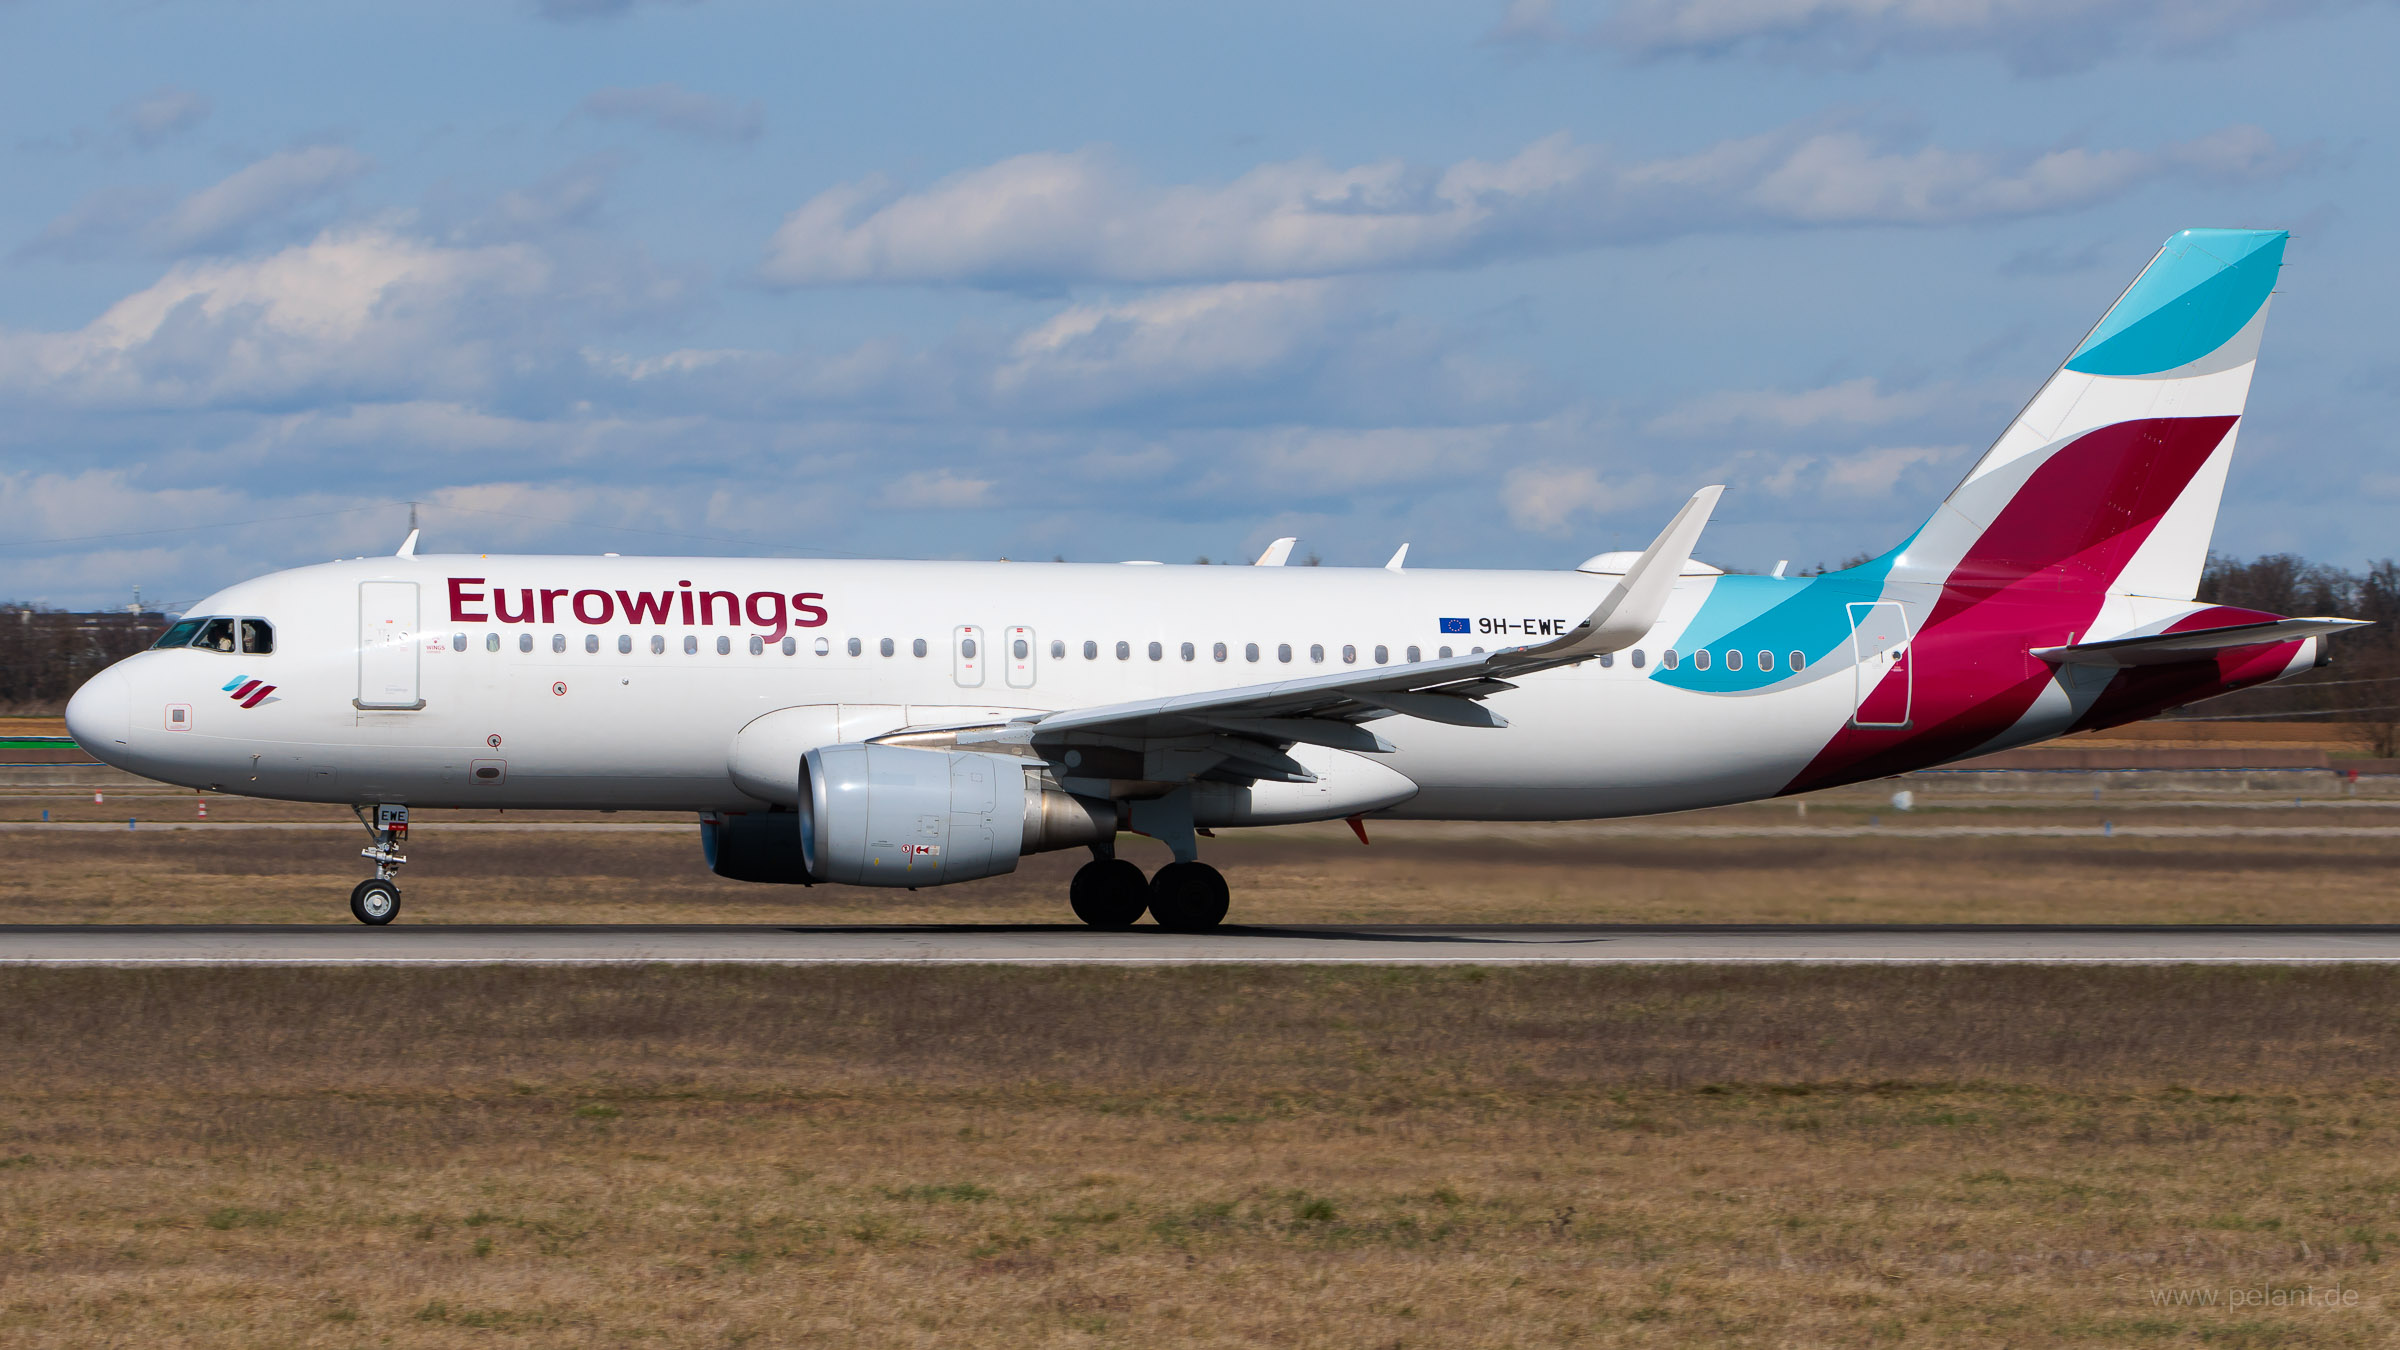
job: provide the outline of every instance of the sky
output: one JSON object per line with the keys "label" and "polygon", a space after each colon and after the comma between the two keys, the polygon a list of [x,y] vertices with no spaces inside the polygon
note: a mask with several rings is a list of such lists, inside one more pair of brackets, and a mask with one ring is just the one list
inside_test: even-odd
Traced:
{"label": "sky", "polygon": [[2195,225],[2294,231],[2215,543],[2234,555],[2287,550],[2346,566],[2399,553],[2400,255],[2388,242],[2400,181],[2389,65],[2400,48],[2400,5],[2353,0],[1563,0],[1155,5],[529,0],[399,5],[0,0],[0,598],[72,607],[185,604],[263,571],[397,548],[415,502],[426,551],[1243,561],[1283,534],[1332,565],[1377,566],[1406,541],[1412,566],[1565,568],[1602,549],[1639,548],[1698,486],[1729,485],[1699,555],[1726,568],[1807,567],[1889,547],[1919,523],[2171,232]]}

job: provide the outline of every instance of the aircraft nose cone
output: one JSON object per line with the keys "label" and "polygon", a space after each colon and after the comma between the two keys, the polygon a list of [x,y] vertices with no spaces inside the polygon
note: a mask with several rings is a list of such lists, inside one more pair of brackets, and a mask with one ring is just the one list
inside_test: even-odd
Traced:
{"label": "aircraft nose cone", "polygon": [[112,751],[126,744],[129,736],[131,684],[120,670],[112,667],[94,676],[72,696],[64,713],[68,731],[80,746],[103,760],[110,759]]}

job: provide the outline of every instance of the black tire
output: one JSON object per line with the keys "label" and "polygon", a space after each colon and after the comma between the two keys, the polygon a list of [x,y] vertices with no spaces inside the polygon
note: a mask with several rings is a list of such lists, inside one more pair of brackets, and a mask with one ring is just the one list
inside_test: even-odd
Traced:
{"label": "black tire", "polygon": [[1229,909],[1229,887],[1216,868],[1196,861],[1171,863],[1153,876],[1150,889],[1150,912],[1160,927],[1176,931],[1193,932],[1214,929],[1222,923]]}
{"label": "black tire", "polygon": [[396,917],[400,907],[400,893],[393,882],[377,878],[370,878],[356,886],[350,896],[350,910],[360,923],[377,926],[389,924]]}
{"label": "black tire", "polygon": [[1140,919],[1151,901],[1150,885],[1139,867],[1127,860],[1114,858],[1089,862],[1076,873],[1070,885],[1070,904],[1078,918],[1088,925],[1105,929],[1128,929]]}

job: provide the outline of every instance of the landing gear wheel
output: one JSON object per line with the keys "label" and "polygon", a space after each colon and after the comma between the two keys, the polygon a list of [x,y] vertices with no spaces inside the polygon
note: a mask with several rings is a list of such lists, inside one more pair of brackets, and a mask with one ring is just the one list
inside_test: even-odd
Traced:
{"label": "landing gear wheel", "polygon": [[1077,871],[1070,885],[1070,903],[1077,917],[1090,926],[1107,929],[1129,928],[1140,919],[1151,900],[1150,886],[1139,867],[1124,859],[1111,858],[1090,862]]}
{"label": "landing gear wheel", "polygon": [[379,926],[389,924],[396,916],[400,907],[400,894],[394,882],[379,878],[370,878],[354,888],[350,898],[350,909],[356,919],[365,924]]}
{"label": "landing gear wheel", "polygon": [[1150,883],[1150,911],[1160,927],[1176,931],[1205,931],[1220,926],[1229,908],[1229,889],[1221,873],[1209,865],[1195,861],[1172,863],[1160,869]]}

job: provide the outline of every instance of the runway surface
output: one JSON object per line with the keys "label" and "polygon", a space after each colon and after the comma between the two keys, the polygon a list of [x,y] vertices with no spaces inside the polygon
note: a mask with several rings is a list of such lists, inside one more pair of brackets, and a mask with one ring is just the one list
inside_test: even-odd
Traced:
{"label": "runway surface", "polygon": [[1494,964],[1793,963],[1832,964],[2267,964],[2400,963],[2400,926],[1558,926],[1317,925],[1282,927],[1231,926],[1206,934],[1175,934],[1147,927],[1112,933],[1065,925],[753,926],[642,926],[400,925],[390,926],[0,926],[0,965],[395,965],[725,963],[776,964]]}

